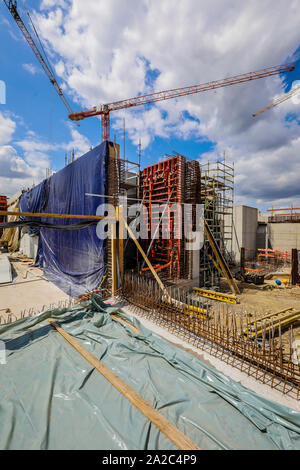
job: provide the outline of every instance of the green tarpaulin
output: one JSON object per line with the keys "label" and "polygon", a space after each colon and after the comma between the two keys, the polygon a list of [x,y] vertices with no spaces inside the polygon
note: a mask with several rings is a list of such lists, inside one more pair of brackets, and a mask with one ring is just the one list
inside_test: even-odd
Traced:
{"label": "green tarpaulin", "polygon": [[[300,413],[261,397],[203,363],[195,357],[147,330],[135,319],[115,308],[94,300],[66,309],[49,310],[37,316],[0,327],[0,340],[5,342],[7,364],[0,364],[0,449],[107,449],[111,450],[158,449],[175,449],[174,445],[70,345],[47,321],[48,316],[57,319],[63,328],[167,418],[202,449],[300,449]],[[111,318],[112,311],[139,328],[140,334],[135,334],[130,327]]]}

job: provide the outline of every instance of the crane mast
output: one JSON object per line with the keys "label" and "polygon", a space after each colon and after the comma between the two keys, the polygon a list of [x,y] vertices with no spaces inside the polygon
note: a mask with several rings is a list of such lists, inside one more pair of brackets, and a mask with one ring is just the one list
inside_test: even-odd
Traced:
{"label": "crane mast", "polygon": [[27,42],[33,51],[37,59],[43,68],[50,81],[53,86],[66,107],[69,113],[72,113],[72,110],[61,89],[53,73],[46,62],[44,58],[40,52],[38,47],[27,28],[20,16],[17,9],[17,4],[16,0],[3,0],[8,9],[18,26]]}
{"label": "crane mast", "polygon": [[110,128],[110,112],[114,111],[147,104],[165,100],[193,94],[246,82],[291,71],[295,68],[293,63],[290,63],[272,67],[271,67],[248,73],[237,75],[220,80],[208,82],[202,84],[167,90],[139,96],[132,98],[109,103],[97,106],[89,110],[73,113],[69,115],[69,119],[76,121],[89,117],[101,115],[101,134],[102,140],[109,140]]}

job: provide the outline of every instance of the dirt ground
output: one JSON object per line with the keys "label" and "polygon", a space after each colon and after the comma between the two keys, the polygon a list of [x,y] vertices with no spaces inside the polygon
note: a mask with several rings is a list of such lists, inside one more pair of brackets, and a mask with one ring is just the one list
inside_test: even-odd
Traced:
{"label": "dirt ground", "polygon": [[13,282],[9,284],[0,284],[0,324],[9,321],[14,321],[22,317],[22,312],[26,311],[24,315],[28,316],[28,312],[37,313],[43,310],[47,307],[53,304],[58,304],[58,302],[66,301],[70,298],[66,294],[43,276],[43,272],[38,268],[33,267],[33,260],[23,257],[18,258],[14,255],[9,255],[12,268]]}
{"label": "dirt ground", "polygon": [[[239,287],[241,291],[241,295],[239,296],[240,306],[249,311],[255,310],[260,313],[274,312],[274,313],[287,308],[294,308],[300,310],[300,286],[295,287],[289,286],[276,286],[275,280],[269,280],[262,286],[257,286],[253,284],[240,283]],[[267,285],[274,288],[266,290]]]}
{"label": "dirt ground", "polygon": [[[271,280],[265,280],[264,284],[260,286],[243,282],[238,283],[241,294],[238,296],[239,304],[230,306],[231,311],[248,313],[254,315],[256,314],[258,318],[268,313],[276,313],[289,308],[292,308],[300,312],[300,291],[300,286],[292,286],[281,284],[281,286],[276,285],[276,279]],[[282,339],[287,350],[289,349],[290,337],[289,326],[282,330]],[[293,324],[293,339],[295,340],[300,339],[300,313],[299,314],[299,321]]]}

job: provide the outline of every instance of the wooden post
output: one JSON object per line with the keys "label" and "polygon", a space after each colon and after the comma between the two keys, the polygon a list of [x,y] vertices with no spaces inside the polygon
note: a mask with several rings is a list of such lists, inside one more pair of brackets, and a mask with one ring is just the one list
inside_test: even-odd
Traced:
{"label": "wooden post", "polygon": [[291,284],[294,285],[298,285],[296,284],[300,283],[300,278],[298,270],[298,250],[294,248],[293,250],[292,248],[292,255],[291,259],[292,263],[291,270]]}
{"label": "wooden post", "polygon": [[245,271],[245,249],[243,246],[240,251],[240,268],[241,276],[244,277]]}
{"label": "wooden post", "polygon": [[119,228],[118,232],[118,256],[119,264],[120,280],[121,286],[123,285],[124,273],[124,225],[123,210],[123,206],[117,206],[116,210],[117,218],[119,226],[117,227]]}
{"label": "wooden post", "polygon": [[223,273],[226,278],[231,289],[234,295],[235,294],[240,294],[239,288],[238,287],[234,279],[225,259],[222,254],[218,246],[208,225],[206,221],[204,221],[204,229],[205,235],[206,235],[212,249],[220,267]]}
{"label": "wooden post", "polygon": [[144,259],[150,270],[164,293],[169,301],[171,301],[171,298],[168,292],[153,267],[145,253],[132,231],[126,222],[124,218],[124,224],[130,236],[133,240]]}
{"label": "wooden post", "polygon": [[111,246],[112,274],[112,296],[116,296],[117,286],[117,260],[116,239],[116,222],[115,222],[110,225],[110,232],[111,238],[110,242]]}

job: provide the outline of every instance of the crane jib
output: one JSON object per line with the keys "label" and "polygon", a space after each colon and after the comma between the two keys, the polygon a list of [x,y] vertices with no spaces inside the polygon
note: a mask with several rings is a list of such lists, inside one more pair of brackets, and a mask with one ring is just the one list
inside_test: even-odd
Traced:
{"label": "crane jib", "polygon": [[229,86],[241,83],[287,72],[292,71],[296,68],[293,63],[288,63],[282,65],[271,67],[248,73],[225,78],[217,81],[207,82],[202,84],[156,92],[131,98],[126,100],[122,100],[105,104],[94,108],[90,110],[70,114],[69,118],[73,120],[80,120],[89,117],[108,114],[109,112],[127,108],[169,99],[176,98],[183,96],[206,91],[213,89]]}

